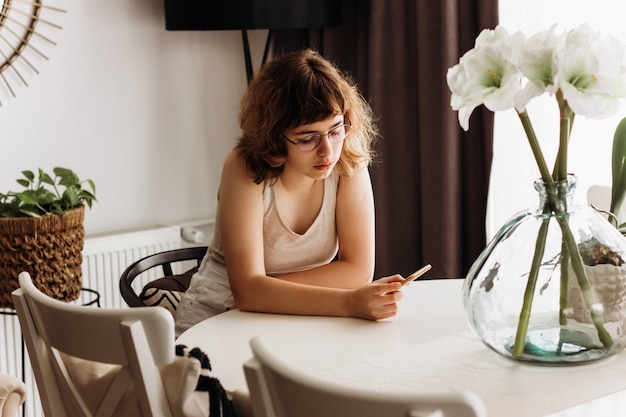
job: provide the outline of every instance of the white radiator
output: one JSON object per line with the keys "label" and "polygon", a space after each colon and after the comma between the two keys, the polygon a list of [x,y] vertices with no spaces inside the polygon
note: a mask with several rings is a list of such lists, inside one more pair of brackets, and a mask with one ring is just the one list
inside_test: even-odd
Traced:
{"label": "white radiator", "polygon": [[[154,228],[87,237],[85,241],[83,253],[83,287],[98,292],[100,307],[113,308],[127,307],[119,292],[119,279],[122,273],[131,263],[150,254],[179,248],[185,245],[181,237],[181,226],[160,226]],[[14,310],[0,309],[0,334],[4,335],[0,344],[0,371],[24,380],[28,388],[28,397],[25,405],[23,417],[44,417],[39,398],[27,355],[22,348],[21,334],[17,317],[12,314]],[[74,303],[81,304],[88,304],[97,298],[92,292],[83,291],[80,298]],[[148,280],[153,279],[162,274],[160,269],[140,277],[139,288]],[[194,227],[205,228],[212,234],[212,220],[204,222],[196,222],[190,225]],[[194,242],[194,245],[207,245],[206,237],[203,242]],[[22,351],[26,355],[22,366]]]}
{"label": "white radiator", "polygon": [[[180,248],[182,243],[180,226],[166,226],[162,227],[111,235],[86,238],[83,253],[83,287],[95,290],[100,294],[100,307],[114,308],[127,307],[119,292],[119,279],[124,270],[132,263],[148,255],[169,250]],[[155,270],[140,279],[137,284],[141,289],[147,280],[155,278],[161,271]]]}

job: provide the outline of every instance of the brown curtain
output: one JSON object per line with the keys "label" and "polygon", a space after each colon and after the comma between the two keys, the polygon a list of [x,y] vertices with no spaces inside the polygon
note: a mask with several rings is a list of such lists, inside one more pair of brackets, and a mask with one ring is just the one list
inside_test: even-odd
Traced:
{"label": "brown curtain", "polygon": [[464,0],[390,0],[384,1],[344,0],[343,26],[339,27],[301,31],[278,31],[274,33],[274,51],[278,52],[310,46],[340,65],[356,79],[364,96],[369,99],[376,115],[382,138],[376,144],[377,162],[371,169],[376,208],[376,278],[401,272],[405,276],[427,262],[434,266],[428,277],[463,277],[485,245],[485,218],[492,153],[493,116],[489,111],[477,110],[472,117],[470,132],[463,132],[459,127],[456,114],[449,107],[450,94],[446,82],[446,70],[457,63],[460,56],[472,47],[477,34],[484,28],[494,28],[497,23],[497,0],[468,1]]}

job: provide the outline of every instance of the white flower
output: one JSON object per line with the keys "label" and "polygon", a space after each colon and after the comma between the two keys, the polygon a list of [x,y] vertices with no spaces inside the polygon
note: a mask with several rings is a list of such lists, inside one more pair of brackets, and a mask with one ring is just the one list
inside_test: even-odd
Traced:
{"label": "white flower", "polygon": [[452,93],[451,100],[452,109],[459,111],[458,116],[460,125],[467,131],[469,127],[469,119],[474,109],[483,104],[492,111],[505,110],[514,107],[514,98],[520,88],[519,72],[512,62],[512,46],[509,42],[510,38],[504,28],[498,27],[495,31],[487,30],[482,31],[476,41],[475,48],[469,51],[462,57],[457,65],[449,69],[447,73],[447,82]]}
{"label": "white flower", "polygon": [[557,58],[559,71],[558,78],[558,88],[563,92],[563,96],[574,113],[590,117],[598,118],[611,116],[618,108],[618,99],[626,97],[624,89],[624,81],[626,74],[623,64],[624,53],[622,44],[610,35],[602,39],[599,32],[595,32],[587,25],[583,25],[576,29],[569,31],[565,36],[565,42],[563,48],[558,51]]}
{"label": "white flower", "polygon": [[529,101],[533,98],[547,92],[551,95],[555,93],[558,87],[555,83],[556,68],[555,63],[555,53],[559,46],[560,38],[555,35],[555,25],[549,30],[533,35],[518,51],[516,58],[516,63],[527,82],[516,98],[515,108],[519,111],[524,111]]}
{"label": "white flower", "polygon": [[470,117],[475,108],[482,105],[493,111],[506,110],[513,107],[520,113],[525,111],[527,105],[533,98],[546,93],[554,96],[558,91],[571,112],[585,116],[598,118],[612,115],[618,109],[618,100],[626,97],[626,68],[624,64],[624,46],[613,36],[601,37],[600,32],[594,32],[587,24],[560,34],[556,34],[556,26],[527,38],[519,32],[511,35],[500,25],[493,30],[483,30],[476,39],[475,46],[460,59],[458,64],[448,70],[447,82],[452,94],[451,108],[458,111],[459,123],[463,129],[468,130]]}

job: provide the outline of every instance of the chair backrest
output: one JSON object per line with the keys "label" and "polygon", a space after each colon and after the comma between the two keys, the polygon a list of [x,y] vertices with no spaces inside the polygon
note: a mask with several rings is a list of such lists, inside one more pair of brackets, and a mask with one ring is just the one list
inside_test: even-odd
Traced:
{"label": "chair backrest", "polygon": [[250,397],[255,417],[419,417],[481,417],[487,415],[483,401],[473,392],[459,392],[436,395],[392,393],[360,390],[326,382],[304,374],[283,362],[269,350],[261,339],[255,338],[250,342],[254,357],[243,365],[250,393]]}
{"label": "chair backrest", "polygon": [[179,262],[193,261],[197,267],[207,252],[207,246],[199,246],[172,250],[153,254],[140,259],[128,266],[121,276],[119,284],[121,294],[126,303],[130,307],[142,307],[145,305],[139,296],[138,292],[133,288],[133,281],[143,273],[155,267],[160,267],[164,277],[173,275],[173,270],[172,265]]}
{"label": "chair backrest", "polygon": [[[129,387],[134,385],[142,417],[155,416],[172,417],[158,366],[173,362],[175,357],[174,338],[174,325],[172,316],[162,308],[106,309],[80,306],[53,299],[38,290],[27,272],[23,272],[18,276],[20,287],[12,295],[41,399],[45,415],[49,417],[62,417],[113,416]],[[64,362],[67,356],[108,366],[120,370],[112,376],[113,381],[103,394],[96,413],[90,413],[87,401],[81,393]]]}

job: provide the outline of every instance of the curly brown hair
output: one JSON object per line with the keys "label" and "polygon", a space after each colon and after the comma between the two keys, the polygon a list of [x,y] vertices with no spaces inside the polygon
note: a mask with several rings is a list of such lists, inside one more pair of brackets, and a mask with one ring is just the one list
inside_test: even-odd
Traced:
{"label": "curly brown hair", "polygon": [[239,118],[242,134],[236,145],[239,155],[245,160],[248,171],[256,183],[273,180],[281,175],[287,152],[286,142],[282,135],[287,129],[324,120],[336,114],[342,114],[351,127],[336,167],[340,175],[351,176],[354,171],[371,163],[374,155],[372,147],[378,133],[369,104],[361,95],[354,80],[317,52],[309,49],[282,54],[266,63],[252,81],[242,100]]}

